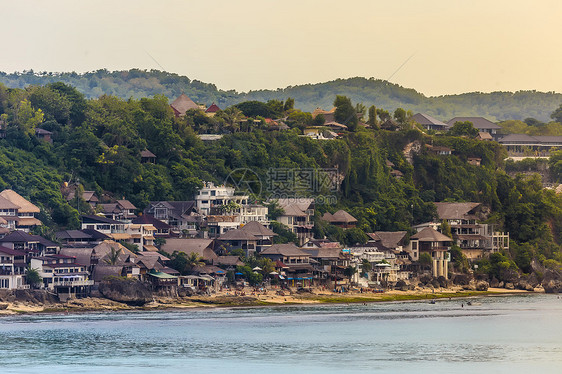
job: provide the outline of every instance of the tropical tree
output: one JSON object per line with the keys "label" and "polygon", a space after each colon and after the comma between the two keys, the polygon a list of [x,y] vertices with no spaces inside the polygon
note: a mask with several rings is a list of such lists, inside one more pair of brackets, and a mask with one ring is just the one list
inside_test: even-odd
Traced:
{"label": "tropical tree", "polygon": [[397,108],[394,112],[394,116],[395,120],[399,122],[401,124],[405,124],[407,116],[406,117],[407,113],[403,108]]}
{"label": "tropical tree", "polygon": [[466,121],[462,122],[455,122],[455,123],[451,129],[449,130],[449,134],[455,136],[460,136],[464,135],[472,137],[476,137],[478,134],[478,129],[474,128],[473,123],[469,121]]}
{"label": "tropical tree", "polygon": [[358,124],[358,120],[356,108],[354,108],[349,98],[345,96],[337,95],[333,105],[336,107],[335,118],[337,122],[347,125],[349,131],[355,131]]}
{"label": "tropical tree", "polygon": [[28,266],[26,270],[26,280],[29,285],[33,288],[37,288],[42,282],[42,278],[40,275],[38,270],[36,269],[31,268],[31,266]]}
{"label": "tropical tree", "polygon": [[562,103],[551,115],[550,117],[557,122],[562,123]]}
{"label": "tropical tree", "polygon": [[194,268],[201,266],[204,266],[205,264],[202,257],[196,253],[195,252],[191,252],[186,258],[186,267],[189,272],[192,272]]}
{"label": "tropical tree", "polygon": [[373,105],[369,107],[368,112],[368,119],[367,124],[373,127],[377,126],[377,116],[376,107]]}
{"label": "tropical tree", "polygon": [[109,252],[104,260],[105,263],[109,265],[115,265],[118,263],[120,254],[121,254],[122,250],[121,248],[116,249],[113,247],[111,247],[110,252]]}
{"label": "tropical tree", "polygon": [[217,112],[217,117],[221,119],[225,122],[227,128],[232,132],[236,132],[240,130],[240,122],[245,118],[243,113],[238,107],[232,106],[218,113]]}

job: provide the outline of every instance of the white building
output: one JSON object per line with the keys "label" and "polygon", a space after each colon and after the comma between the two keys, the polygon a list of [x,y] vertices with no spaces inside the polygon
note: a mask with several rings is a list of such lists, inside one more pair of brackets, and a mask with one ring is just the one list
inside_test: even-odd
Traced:
{"label": "white building", "polygon": [[25,271],[26,267],[25,258],[26,257],[25,252],[15,250],[0,246],[0,289],[14,289],[29,288],[29,286],[25,284]]}
{"label": "white building", "polygon": [[235,195],[235,188],[224,186],[225,185],[216,186],[211,182],[206,182],[203,187],[198,193],[195,198],[196,202],[196,208],[199,213],[204,215],[233,214],[240,214],[241,205],[247,205],[248,203],[249,196],[245,195]]}

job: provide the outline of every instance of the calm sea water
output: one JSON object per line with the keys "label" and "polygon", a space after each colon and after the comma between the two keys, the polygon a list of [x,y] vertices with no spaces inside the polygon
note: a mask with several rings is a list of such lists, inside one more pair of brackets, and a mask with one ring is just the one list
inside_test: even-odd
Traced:
{"label": "calm sea water", "polygon": [[0,318],[0,373],[268,373],[474,373],[562,373],[562,299],[552,295],[528,295],[524,296],[503,296],[472,299],[473,305],[467,306],[467,298],[439,301],[433,305],[426,302],[378,303],[363,305],[336,305],[238,309],[224,309],[157,312],[97,313],[74,315],[53,315],[5,317]]}

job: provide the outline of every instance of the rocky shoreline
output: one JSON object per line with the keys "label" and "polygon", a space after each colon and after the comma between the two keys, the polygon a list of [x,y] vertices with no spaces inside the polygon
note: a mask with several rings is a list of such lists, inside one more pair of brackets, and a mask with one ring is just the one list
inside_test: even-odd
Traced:
{"label": "rocky shoreline", "polygon": [[256,294],[250,292],[245,295],[233,295],[227,292],[223,292],[210,296],[198,296],[172,297],[156,296],[149,302],[141,304],[121,302],[102,297],[91,297],[80,299],[72,299],[65,302],[59,302],[53,295],[40,290],[20,290],[0,293],[0,316],[24,314],[47,313],[63,313],[130,311],[138,311],[222,307],[251,307],[304,304],[349,303],[361,303],[437,299],[496,295],[520,293],[544,293],[544,289],[522,290],[502,288],[489,288],[480,291],[467,289],[458,286],[447,288],[418,288],[411,290],[394,290],[383,292],[356,292],[337,293],[316,289],[308,290],[304,292],[278,292],[270,291]]}

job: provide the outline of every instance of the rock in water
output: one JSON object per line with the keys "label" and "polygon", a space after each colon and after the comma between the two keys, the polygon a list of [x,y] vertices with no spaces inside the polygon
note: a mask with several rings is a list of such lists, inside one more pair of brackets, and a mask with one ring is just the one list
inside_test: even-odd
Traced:
{"label": "rock in water", "polygon": [[542,285],[545,291],[545,293],[560,293],[562,290],[562,282],[558,280],[551,280]]}
{"label": "rock in water", "polygon": [[99,286],[99,291],[104,297],[114,301],[120,302],[134,306],[141,306],[153,300],[153,295],[149,285],[134,279],[127,279],[111,278],[113,279],[104,280]]}

